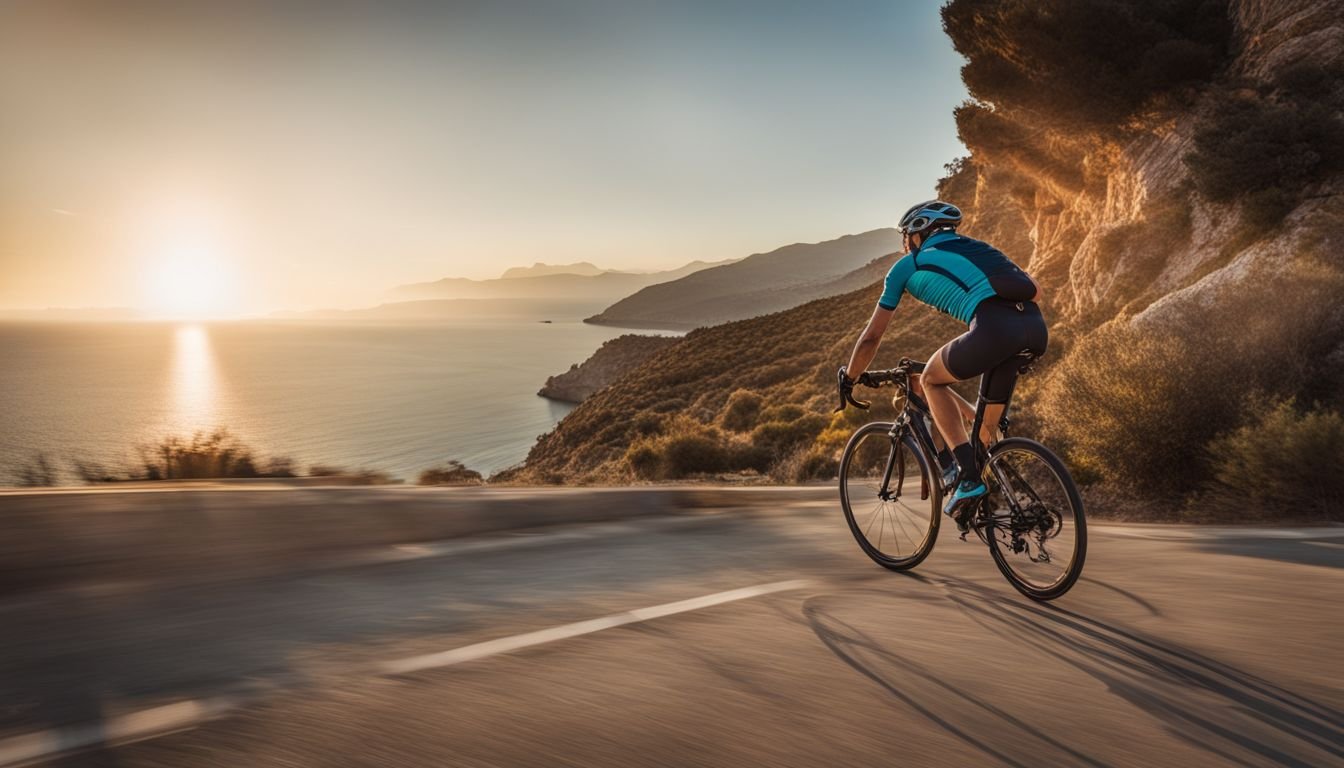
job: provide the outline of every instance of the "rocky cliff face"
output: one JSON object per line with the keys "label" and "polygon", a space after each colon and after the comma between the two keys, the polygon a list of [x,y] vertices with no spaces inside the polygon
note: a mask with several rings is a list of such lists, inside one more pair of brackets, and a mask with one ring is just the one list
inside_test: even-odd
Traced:
{"label": "rocky cliff face", "polygon": [[[1102,127],[1059,135],[1026,118],[1018,120],[1011,109],[997,108],[998,118],[1030,137],[1025,143],[1001,142],[981,136],[962,119],[963,135],[973,154],[944,184],[942,193],[968,208],[967,233],[997,243],[1039,277],[1047,291],[1048,308],[1064,333],[1081,333],[1119,315],[1138,323],[1158,322],[1176,309],[1231,286],[1265,291],[1264,279],[1289,260],[1311,252],[1333,260],[1344,244],[1344,201],[1338,172],[1314,180],[1291,205],[1279,224],[1265,228],[1248,221],[1247,208],[1236,200],[1214,202],[1199,192],[1187,160],[1219,99],[1236,92],[1251,100],[1270,100],[1284,76],[1305,65],[1332,73],[1344,71],[1344,4],[1333,0],[1232,0],[1224,9],[1230,24],[1227,55],[1210,84],[1183,90],[1179,108],[1139,109],[1120,131]],[[951,5],[1005,6],[1009,3],[962,3]]]}

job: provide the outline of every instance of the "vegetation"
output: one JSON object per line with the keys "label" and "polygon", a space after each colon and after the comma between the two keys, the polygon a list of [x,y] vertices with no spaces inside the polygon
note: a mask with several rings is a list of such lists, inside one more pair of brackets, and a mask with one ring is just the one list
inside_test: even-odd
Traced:
{"label": "vegetation", "polygon": [[39,453],[30,461],[20,466],[17,471],[18,484],[23,487],[32,487],[53,486],[57,484],[58,472],[46,455]]}
{"label": "vegetation", "polygon": [[[1344,361],[1335,348],[1344,331],[1344,315],[1336,301],[1344,292],[1344,274],[1317,262],[1302,262],[1285,269],[1276,288],[1297,299],[1293,313],[1265,305],[1258,296],[1222,295],[1213,307],[1188,306],[1161,320],[1134,325],[1122,317],[1085,336],[1057,365],[1034,405],[1046,429],[1046,439],[1065,451],[1081,479],[1102,481],[1132,496],[1176,506],[1213,480],[1217,468],[1204,460],[1208,447],[1225,435],[1256,421],[1269,404],[1283,398],[1304,397],[1329,409],[1344,402]],[[1180,334],[1168,333],[1166,328],[1181,328]]]}
{"label": "vegetation", "polygon": [[[135,448],[137,461],[116,466],[75,457],[68,462],[76,480],[93,484],[142,481],[228,479],[291,478],[300,476],[293,461],[286,457],[263,457],[236,439],[225,428],[209,432],[196,432],[191,437],[169,436],[152,445],[140,445]],[[319,464],[310,466],[305,476],[339,479],[342,484],[373,485],[403,482],[384,471],[364,468],[354,469]],[[20,486],[28,487],[60,485],[62,474],[56,464],[44,454],[39,454],[15,470],[14,475]],[[447,470],[457,466],[480,481],[480,475],[463,467],[457,462],[448,462]]]}
{"label": "vegetation", "polygon": [[77,476],[85,482],[147,481],[192,479],[296,477],[291,459],[281,457],[264,459],[255,455],[252,450],[241,444],[223,428],[209,433],[199,432],[188,438],[171,436],[152,446],[142,445],[137,448],[138,461],[126,467],[116,468],[77,459],[72,462]]}
{"label": "vegetation", "polygon": [[1281,510],[1288,516],[1307,519],[1344,519],[1344,415],[1335,410],[1299,411],[1290,400],[1259,413],[1253,421],[1213,441],[1208,448],[1208,461],[1213,475],[1208,492],[1199,500],[1201,509],[1222,519],[1258,519],[1266,509]]}
{"label": "vegetation", "polygon": [[944,28],[957,51],[968,59],[961,74],[973,98],[988,111],[1037,118],[1063,129],[1115,127],[1163,96],[1169,97],[1211,79],[1226,57],[1230,35],[1226,0],[953,0],[942,9]]}
{"label": "vegetation", "polygon": [[422,471],[417,480],[417,485],[447,485],[451,486],[472,485],[477,485],[485,482],[480,472],[465,467],[459,460],[450,460],[443,465]]}
{"label": "vegetation", "polygon": [[1245,86],[1220,94],[1194,134],[1194,150],[1185,158],[1199,193],[1214,202],[1242,201],[1248,226],[1262,230],[1278,224],[1314,184],[1344,170],[1344,85],[1344,64],[1326,67],[1305,63],[1281,73],[1274,83],[1255,88]]}

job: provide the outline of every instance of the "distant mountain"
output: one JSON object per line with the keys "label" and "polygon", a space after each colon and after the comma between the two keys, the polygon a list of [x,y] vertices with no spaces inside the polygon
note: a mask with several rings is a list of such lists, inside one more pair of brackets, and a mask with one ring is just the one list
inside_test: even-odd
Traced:
{"label": "distant mountain", "polygon": [[374,307],[346,310],[287,311],[272,313],[269,318],[277,320],[355,322],[435,323],[448,321],[501,320],[538,322],[543,321],[576,321],[601,306],[600,302],[577,300],[562,295],[552,298],[514,299],[436,299],[385,303]]}
{"label": "distant mountain", "polygon": [[787,309],[815,299],[857,289],[881,277],[900,248],[900,235],[895,229],[885,228],[814,244],[794,244],[761,254],[755,254],[732,264],[701,270],[676,280],[658,282],[621,300],[586,321],[596,324],[638,328],[689,329],[738,320]]}
{"label": "distant mountain", "polygon": [[558,274],[568,274],[588,276],[594,276],[613,271],[600,268],[589,262],[579,262],[562,265],[550,265],[540,262],[536,262],[530,267],[515,267],[507,269],[500,279],[513,279],[531,277],[539,277]]}
{"label": "distant mountain", "polygon": [[398,286],[390,291],[390,297],[400,301],[438,299],[548,299],[558,297],[580,301],[593,301],[605,306],[644,287],[669,280],[676,280],[698,271],[731,263],[730,261],[714,262],[695,261],[676,269],[642,274],[609,271],[590,274],[559,273],[521,276],[526,272],[542,267],[545,271],[552,268],[539,264],[518,272],[512,268],[500,279],[476,280],[461,278],[445,278],[437,281]]}

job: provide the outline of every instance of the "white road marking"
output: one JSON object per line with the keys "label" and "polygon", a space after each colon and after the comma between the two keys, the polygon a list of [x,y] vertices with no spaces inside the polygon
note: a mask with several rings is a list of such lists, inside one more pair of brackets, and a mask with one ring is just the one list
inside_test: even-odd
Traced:
{"label": "white road marking", "polygon": [[85,748],[135,741],[191,727],[236,707],[241,703],[240,699],[222,697],[212,699],[186,700],[106,719],[100,723],[51,729],[0,740],[0,766],[17,766],[52,757],[57,754]]}
{"label": "white road marking", "polygon": [[407,658],[385,663],[381,667],[385,674],[398,675],[434,668],[449,666],[511,652],[525,648],[597,632],[608,629],[773,593],[803,588],[811,583],[806,580],[789,580],[736,589],[685,600],[624,612],[527,633],[492,640],[446,651]]}
{"label": "white road marking", "polygon": [[[0,740],[0,767],[7,768],[29,764],[67,752],[146,739],[193,727],[243,705],[248,699],[238,696],[181,701],[105,719],[101,722],[43,730]],[[407,658],[383,664],[378,670],[384,674],[401,674],[458,664],[617,627],[774,593],[806,587],[811,582],[801,579],[762,584],[634,610],[470,645],[444,652]]]}

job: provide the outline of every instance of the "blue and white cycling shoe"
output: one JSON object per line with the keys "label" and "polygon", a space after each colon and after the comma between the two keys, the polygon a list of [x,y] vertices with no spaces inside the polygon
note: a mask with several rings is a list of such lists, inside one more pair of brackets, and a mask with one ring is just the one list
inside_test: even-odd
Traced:
{"label": "blue and white cycling shoe", "polygon": [[953,518],[961,532],[965,534],[969,529],[970,517],[976,506],[975,501],[987,495],[988,490],[983,481],[978,478],[969,478],[961,481],[958,485],[944,508],[944,513]]}

